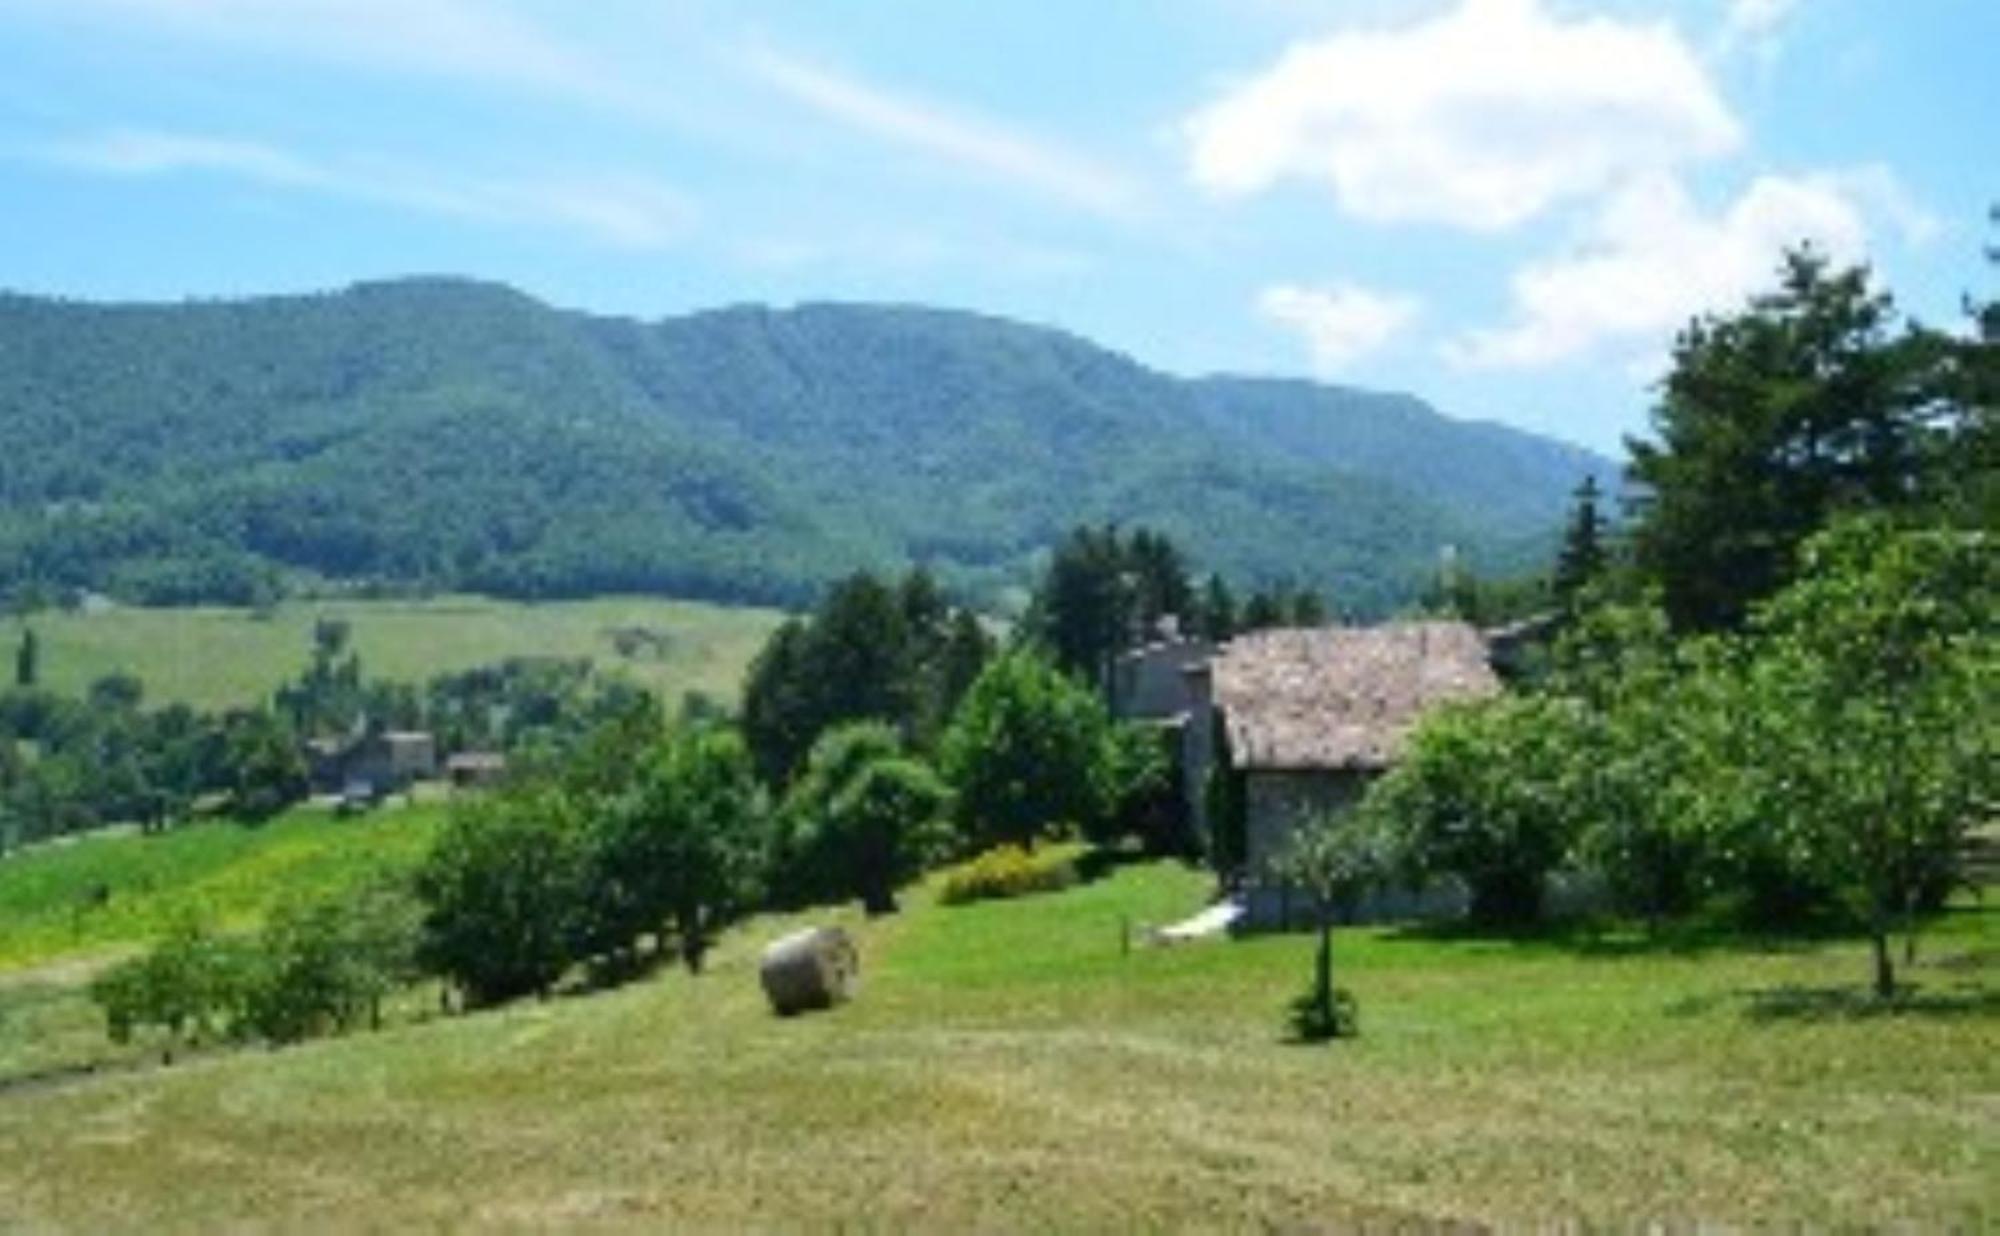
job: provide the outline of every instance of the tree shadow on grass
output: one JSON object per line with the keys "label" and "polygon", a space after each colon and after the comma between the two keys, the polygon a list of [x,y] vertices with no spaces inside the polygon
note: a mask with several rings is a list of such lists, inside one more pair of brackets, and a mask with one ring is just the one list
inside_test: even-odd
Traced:
{"label": "tree shadow on grass", "polygon": [[1163,854],[1148,850],[1133,842],[1123,842],[1114,844],[1094,846],[1077,857],[1074,864],[1079,883],[1091,883],[1110,875],[1123,867],[1153,863],[1168,858],[1176,858],[1190,866],[1200,868],[1199,862],[1184,856]]}
{"label": "tree shadow on grass", "polygon": [[1855,984],[1821,985],[1786,984],[1768,987],[1742,988],[1686,998],[1667,1006],[1667,1015],[1677,1017],[1696,1016],[1721,1008],[1738,1007],[1746,1020],[1758,1023],[1802,1023],[1856,1021],[1890,1017],[1954,1018],[1967,1017],[2000,1017],[2000,990],[1979,982],[1960,982],[1945,986],[1905,983],[1893,997],[1879,999],[1868,986]]}
{"label": "tree shadow on grass", "polygon": [[[1666,921],[1652,925],[1603,917],[1557,918],[1533,925],[1511,926],[1482,925],[1465,919],[1416,922],[1393,926],[1384,933],[1385,939],[1439,943],[1496,943],[1561,952],[1583,958],[1610,959],[1653,956],[1692,957],[1715,953],[1746,955],[1789,955],[1809,953],[1831,945],[1855,944],[1866,940],[1858,924],[1849,919],[1827,915],[1783,928],[1757,928],[1715,916]],[[1955,904],[1924,921],[1921,935],[1933,938],[1947,922],[2000,912],[2000,903]]]}
{"label": "tree shadow on grass", "polygon": [[1853,937],[1850,929],[1838,926],[1813,926],[1785,932],[1753,932],[1725,924],[1693,922],[1671,923],[1651,927],[1602,919],[1567,919],[1532,925],[1486,925],[1464,920],[1421,922],[1396,926],[1385,932],[1385,939],[1412,942],[1505,944],[1521,948],[1561,952],[1579,957],[1608,959],[1649,956],[1696,956],[1714,952],[1798,954]]}

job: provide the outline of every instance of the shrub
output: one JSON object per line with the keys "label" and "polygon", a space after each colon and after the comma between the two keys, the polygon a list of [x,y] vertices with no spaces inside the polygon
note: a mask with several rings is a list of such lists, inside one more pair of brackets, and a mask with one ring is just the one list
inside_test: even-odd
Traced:
{"label": "shrub", "polygon": [[142,1028],[156,1027],[164,1034],[163,1057],[170,1061],[175,1046],[200,1044],[230,1029],[238,1020],[254,967],[254,958],[242,941],[216,934],[200,921],[190,918],[177,922],[152,950],[108,969],[91,986],[91,995],[104,1011],[109,1035],[115,1042],[127,1042]]}
{"label": "shrub", "polygon": [[425,909],[422,955],[427,968],[457,983],[474,1003],[488,1004],[547,990],[570,965],[584,903],[589,855],[571,803],[559,790],[537,788],[476,800],[458,811],[417,873],[415,887]]}
{"label": "shrub", "polygon": [[1007,898],[1068,888],[1079,880],[1074,855],[1046,850],[1034,854],[1017,845],[1002,844],[943,872],[938,897],[940,904],[953,905],[988,899]]}

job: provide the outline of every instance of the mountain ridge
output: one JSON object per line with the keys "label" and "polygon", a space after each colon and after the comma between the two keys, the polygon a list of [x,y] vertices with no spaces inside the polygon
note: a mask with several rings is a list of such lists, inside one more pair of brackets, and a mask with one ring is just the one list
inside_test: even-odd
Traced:
{"label": "mountain ridge", "polygon": [[1614,466],[1583,448],[1485,422],[1450,419],[1411,396],[1284,379],[1171,376],[1063,329],[937,306],[810,301],[789,307],[741,304],[648,320],[554,308],[504,283],[418,275],[329,291],[237,299],[101,303],[0,292],[0,426],[22,464],[0,482],[0,583],[95,587],[151,601],[231,600],[280,574],[538,596],[630,590],[794,604],[846,570],[923,560],[966,591],[989,594],[1021,582],[1039,552],[1075,522],[1151,523],[1183,542],[1199,564],[1247,583],[1287,578],[1327,590],[1353,613],[1377,613],[1405,599],[1448,543],[1486,567],[1522,566],[1539,556],[1577,479]]}

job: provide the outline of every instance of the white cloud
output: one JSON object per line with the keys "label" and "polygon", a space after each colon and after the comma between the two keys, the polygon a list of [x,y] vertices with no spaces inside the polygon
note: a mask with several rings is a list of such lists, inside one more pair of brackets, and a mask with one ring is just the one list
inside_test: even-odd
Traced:
{"label": "white cloud", "polygon": [[1544,12],[1538,0],[1465,0],[1455,9],[1431,20],[1393,30],[1348,32],[1293,44],[1270,69],[1236,87],[1185,122],[1192,176],[1216,194],[1251,195],[1290,177],[1327,183],[1346,212],[1372,221],[1423,220],[1482,230],[1499,230],[1531,218],[1556,203],[1596,194],[1637,174],[1666,170],[1736,149],[1743,135],[1693,52],[1668,23],[1627,23],[1605,17],[1566,20]]}
{"label": "white cloud", "polygon": [[1753,54],[1764,69],[1769,70],[1776,62],[1781,51],[1783,30],[1798,7],[1798,0],[1730,0],[1722,25],[1714,46],[1715,53],[1723,57],[1744,49]]}
{"label": "white cloud", "polygon": [[756,49],[747,55],[745,65],[761,81],[818,113],[863,132],[934,155],[998,180],[1024,186],[1098,214],[1121,219],[1133,214],[1138,194],[1123,176],[1058,145],[924,100],[894,93],[768,49]]}
{"label": "white cloud", "polygon": [[693,224],[695,210],[688,198],[673,188],[643,177],[505,178],[450,177],[377,160],[316,160],[258,142],[208,135],[120,129],[75,139],[50,148],[45,155],[64,166],[107,175],[152,176],[185,173],[216,174],[288,190],[307,191],[475,222],[553,227],[580,233],[600,242],[623,248],[655,249],[678,241]]}
{"label": "white cloud", "polygon": [[1731,0],[1725,19],[1725,34],[1729,37],[1744,39],[1759,39],[1773,35],[1791,15],[1797,6],[1797,0]]}
{"label": "white cloud", "polygon": [[223,43],[278,49],[314,59],[360,67],[499,84],[611,105],[636,104],[636,91],[597,59],[563,43],[541,27],[508,13],[502,6],[477,0],[22,0],[29,7],[43,7],[62,19],[147,24],[160,31]]}
{"label": "white cloud", "polygon": [[1347,282],[1316,288],[1282,283],[1265,289],[1258,298],[1257,309],[1266,319],[1297,332],[1307,343],[1316,370],[1324,375],[1337,372],[1363,355],[1381,348],[1415,318],[1419,308],[1417,301],[1407,296],[1378,293]]}
{"label": "white cloud", "polygon": [[1761,175],[1719,215],[1705,215],[1673,177],[1655,176],[1635,181],[1608,199],[1577,252],[1524,267],[1512,278],[1513,322],[1471,332],[1445,346],[1452,361],[1469,366],[1529,368],[1567,360],[1604,345],[1625,345],[1642,364],[1650,364],[1673,333],[1698,313],[1732,308],[1771,281],[1784,248],[1808,241],[1842,264],[1863,260],[1869,243],[1865,209],[1839,173],[1798,176]]}

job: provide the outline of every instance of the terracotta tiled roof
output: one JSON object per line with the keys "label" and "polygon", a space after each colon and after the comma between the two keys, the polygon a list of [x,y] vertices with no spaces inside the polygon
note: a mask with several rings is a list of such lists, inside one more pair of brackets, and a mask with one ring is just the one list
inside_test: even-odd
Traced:
{"label": "terracotta tiled roof", "polygon": [[1240,769],[1340,770],[1385,768],[1399,757],[1408,733],[1422,713],[1441,703],[1492,696],[1502,689],[1489,663],[1487,643],[1474,628],[1459,622],[1411,622],[1364,628],[1274,629],[1247,634],[1231,642],[1212,663],[1214,701],[1223,711],[1233,765]]}

